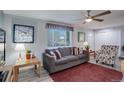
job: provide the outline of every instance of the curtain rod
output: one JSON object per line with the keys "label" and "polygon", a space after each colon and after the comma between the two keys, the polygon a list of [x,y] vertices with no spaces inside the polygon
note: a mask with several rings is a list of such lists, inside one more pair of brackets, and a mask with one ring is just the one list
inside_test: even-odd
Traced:
{"label": "curtain rod", "polygon": [[52,21],[48,21],[48,23],[61,25],[72,26],[72,25],[67,23],[61,22]]}

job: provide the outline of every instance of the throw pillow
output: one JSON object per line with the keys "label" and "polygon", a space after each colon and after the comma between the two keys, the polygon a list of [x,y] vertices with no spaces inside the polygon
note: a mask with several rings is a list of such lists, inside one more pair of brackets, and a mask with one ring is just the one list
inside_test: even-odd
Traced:
{"label": "throw pillow", "polygon": [[62,55],[59,50],[56,50],[57,54],[58,52],[59,58],[62,58]]}
{"label": "throw pillow", "polygon": [[57,59],[56,54],[52,51],[50,51],[50,55],[52,55],[53,56],[56,61]]}
{"label": "throw pillow", "polygon": [[60,54],[59,50],[55,49],[57,50],[51,51],[50,50],[50,55],[54,56],[55,58],[55,60],[61,59],[62,57],[61,52]]}
{"label": "throw pillow", "polygon": [[71,55],[74,55],[74,47],[71,47]]}
{"label": "throw pillow", "polygon": [[73,55],[79,55],[79,48],[75,47],[73,49]]}
{"label": "throw pillow", "polygon": [[54,52],[56,56],[57,59],[61,59],[62,57],[61,52],[60,54],[59,50],[55,50]]}
{"label": "throw pillow", "polygon": [[79,48],[79,54],[83,54],[83,50]]}

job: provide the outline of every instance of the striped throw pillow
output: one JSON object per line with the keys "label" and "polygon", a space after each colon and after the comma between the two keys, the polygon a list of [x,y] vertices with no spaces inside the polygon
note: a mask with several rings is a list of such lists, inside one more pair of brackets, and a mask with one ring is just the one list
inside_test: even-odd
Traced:
{"label": "striped throw pillow", "polygon": [[50,51],[50,55],[52,55],[53,56],[56,61],[57,59],[57,58],[54,52],[52,51]]}
{"label": "striped throw pillow", "polygon": [[79,48],[75,47],[73,49],[73,55],[79,55],[80,53],[79,52]]}
{"label": "striped throw pillow", "polygon": [[59,50],[53,50],[55,51],[50,51],[50,53],[53,57],[54,55],[55,60],[61,59],[62,57],[61,52],[60,54]]}
{"label": "striped throw pillow", "polygon": [[62,57],[62,56],[59,50],[55,50],[54,52],[56,56],[57,59],[61,59]]}

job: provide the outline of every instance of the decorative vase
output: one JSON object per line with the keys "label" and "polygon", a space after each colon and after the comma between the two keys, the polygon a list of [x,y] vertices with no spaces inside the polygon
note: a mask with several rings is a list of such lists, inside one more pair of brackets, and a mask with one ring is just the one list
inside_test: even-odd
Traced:
{"label": "decorative vase", "polygon": [[26,59],[30,59],[31,58],[31,54],[30,53],[26,53]]}

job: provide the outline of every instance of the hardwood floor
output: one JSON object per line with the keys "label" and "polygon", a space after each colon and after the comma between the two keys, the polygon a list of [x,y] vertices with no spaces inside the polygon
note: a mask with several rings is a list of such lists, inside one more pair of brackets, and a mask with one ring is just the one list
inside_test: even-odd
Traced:
{"label": "hardwood floor", "polygon": [[[24,69],[20,71],[19,79],[18,82],[54,82],[50,76],[49,75],[47,71],[42,67],[41,76],[40,78],[36,76],[38,75],[33,71],[35,69],[31,68],[28,70],[24,70]],[[101,65],[108,68],[114,69],[120,71],[120,67],[115,65],[115,68],[112,68],[112,67],[100,64],[97,65]],[[95,60],[93,60],[95,59],[91,57],[89,62],[96,64]],[[122,81],[124,81],[123,79]]]}
{"label": "hardwood floor", "polygon": [[53,82],[52,78],[51,78],[46,70],[44,70],[43,66],[41,71],[41,75],[40,79],[34,71],[33,70],[35,69],[31,68],[28,70],[24,70],[24,69],[20,71],[20,73],[18,82]]}

